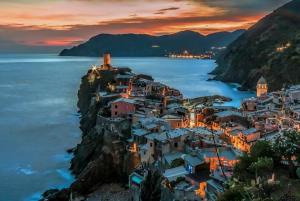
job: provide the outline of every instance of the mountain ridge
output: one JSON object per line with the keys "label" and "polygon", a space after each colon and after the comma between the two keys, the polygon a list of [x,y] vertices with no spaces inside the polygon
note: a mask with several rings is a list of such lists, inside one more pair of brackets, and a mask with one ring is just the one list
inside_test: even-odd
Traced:
{"label": "mountain ridge", "polygon": [[158,36],[143,34],[135,34],[131,33],[125,34],[112,34],[102,33],[92,37],[87,41],[71,48],[62,50],[59,55],[62,56],[93,56],[97,57],[102,54],[108,51],[115,56],[137,56],[135,57],[144,56],[164,56],[170,53],[181,53],[185,50],[191,53],[196,54],[204,53],[214,46],[226,46],[244,32],[246,30],[238,30],[231,32],[219,32],[204,36],[200,33],[188,30],[184,30],[176,33]]}

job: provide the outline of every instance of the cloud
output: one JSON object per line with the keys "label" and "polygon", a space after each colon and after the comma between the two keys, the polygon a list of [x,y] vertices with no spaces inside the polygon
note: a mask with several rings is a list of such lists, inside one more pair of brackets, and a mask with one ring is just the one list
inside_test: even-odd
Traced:
{"label": "cloud", "polygon": [[197,3],[203,3],[209,6],[216,7],[221,7],[228,10],[241,13],[246,12],[258,13],[264,11],[271,11],[286,3],[290,1],[291,0],[191,0],[192,2]]}
{"label": "cloud", "polygon": [[[238,29],[247,28],[253,24],[262,17],[276,8],[289,1],[287,0],[162,0],[112,0],[108,1],[100,0],[67,0],[63,1],[55,0],[47,0],[43,1],[33,0],[1,0],[0,5],[0,39],[0,49],[18,50],[35,49],[40,49],[50,47],[49,51],[56,51],[60,48],[76,45],[86,40],[95,35],[102,33],[133,33],[162,34],[171,33],[188,29],[200,32],[206,34],[221,31],[232,31]],[[69,5],[68,9],[61,7],[64,5]]]}
{"label": "cloud", "polygon": [[168,11],[180,10],[179,9],[181,8],[177,7],[168,7],[170,8],[166,8],[160,9],[156,12],[153,14],[160,14],[158,15],[163,14],[164,14]]}
{"label": "cloud", "polygon": [[[231,16],[226,18],[223,16],[190,16],[187,12],[187,16],[161,17],[132,17],[101,22],[93,25],[84,25],[80,24],[76,25],[66,25],[60,29],[54,29],[35,26],[9,25],[0,25],[0,38],[12,41],[18,44],[36,46],[46,45],[55,46],[70,46],[75,45],[89,38],[94,35],[101,33],[145,33],[145,29],[150,34],[170,33],[186,29],[192,29],[201,32],[208,33],[213,31],[211,30],[217,31],[230,30],[244,28],[251,20],[251,16],[235,17]],[[228,26],[226,27],[221,25],[224,24]],[[256,18],[252,20],[256,22]],[[205,26],[209,23],[209,27]],[[215,23],[215,28],[213,28]]]}

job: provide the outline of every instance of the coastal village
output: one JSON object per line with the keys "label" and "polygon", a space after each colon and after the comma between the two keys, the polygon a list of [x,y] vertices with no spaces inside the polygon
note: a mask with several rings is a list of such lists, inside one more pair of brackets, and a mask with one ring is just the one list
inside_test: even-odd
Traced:
{"label": "coastal village", "polygon": [[[268,81],[263,76],[258,80],[256,97],[243,100],[239,108],[224,106],[219,98],[212,99],[203,102],[198,99],[184,99],[182,93],[178,90],[159,82],[154,81],[152,77],[148,75],[133,73],[129,67],[112,67],[110,53],[104,55],[103,65],[91,67],[88,74],[88,81],[92,83],[101,80],[91,102],[91,106],[99,101],[105,105],[97,115],[96,127],[100,129],[109,122],[112,135],[116,135],[119,139],[126,139],[126,151],[136,158],[134,171],[130,174],[128,180],[131,200],[137,201],[141,200],[141,187],[150,170],[157,170],[163,178],[160,184],[162,200],[202,200],[215,201],[220,193],[224,192],[224,185],[233,174],[233,168],[243,153],[247,153],[256,142],[264,140],[272,142],[286,130],[293,130],[300,131],[300,86],[291,86],[275,92],[268,92]],[[130,130],[126,136],[120,133],[124,125]],[[275,182],[275,178],[271,177],[269,182]],[[117,146],[119,141],[112,142]]]}

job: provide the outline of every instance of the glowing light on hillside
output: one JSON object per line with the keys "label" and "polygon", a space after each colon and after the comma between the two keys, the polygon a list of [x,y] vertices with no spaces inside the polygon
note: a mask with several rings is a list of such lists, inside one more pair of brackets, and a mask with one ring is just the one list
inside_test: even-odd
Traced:
{"label": "glowing light on hillside", "polygon": [[289,41],[287,44],[286,42],[286,44],[276,48],[276,51],[279,52],[283,52],[292,45],[291,44]]}

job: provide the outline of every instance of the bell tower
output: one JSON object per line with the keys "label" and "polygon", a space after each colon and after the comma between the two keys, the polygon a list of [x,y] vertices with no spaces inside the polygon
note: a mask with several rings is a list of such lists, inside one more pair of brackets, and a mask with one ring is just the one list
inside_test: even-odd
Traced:
{"label": "bell tower", "polygon": [[266,81],[264,77],[262,75],[261,78],[258,80],[257,85],[257,97],[261,97],[262,95],[266,95],[268,92],[268,86]]}

